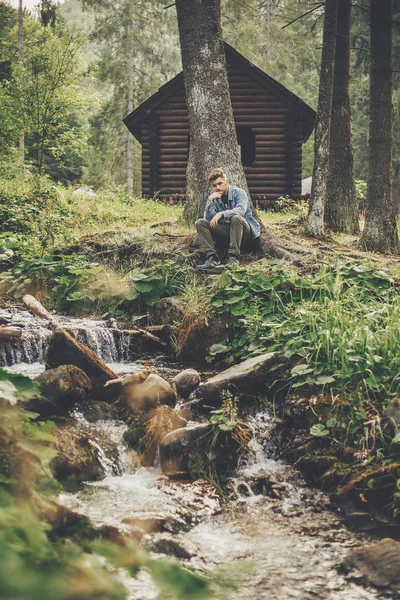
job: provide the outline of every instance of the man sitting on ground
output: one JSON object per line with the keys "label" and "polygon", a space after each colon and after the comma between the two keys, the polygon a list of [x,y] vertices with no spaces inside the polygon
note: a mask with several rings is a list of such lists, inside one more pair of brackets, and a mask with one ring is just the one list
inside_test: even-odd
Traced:
{"label": "man sitting on ground", "polygon": [[214,191],[208,198],[204,213],[204,218],[197,220],[195,224],[198,236],[201,251],[205,254],[205,262],[197,267],[202,270],[210,269],[220,264],[220,260],[216,252],[216,247],[228,247],[228,265],[238,265],[241,247],[250,247],[254,240],[260,236],[260,224],[253,215],[246,192],[242,189],[229,185],[229,180],[222,169],[216,168],[209,174],[209,181]]}

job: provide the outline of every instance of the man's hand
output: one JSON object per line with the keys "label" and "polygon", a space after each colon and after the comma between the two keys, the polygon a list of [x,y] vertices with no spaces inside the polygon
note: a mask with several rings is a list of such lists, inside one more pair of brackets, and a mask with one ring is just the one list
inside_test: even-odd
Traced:
{"label": "man's hand", "polygon": [[210,201],[214,201],[216,199],[220,199],[222,195],[222,191],[220,192],[215,192],[210,195],[208,199]]}
{"label": "man's hand", "polygon": [[210,226],[212,227],[216,227],[218,224],[218,222],[223,215],[223,214],[224,213],[220,212],[216,214],[210,222]]}

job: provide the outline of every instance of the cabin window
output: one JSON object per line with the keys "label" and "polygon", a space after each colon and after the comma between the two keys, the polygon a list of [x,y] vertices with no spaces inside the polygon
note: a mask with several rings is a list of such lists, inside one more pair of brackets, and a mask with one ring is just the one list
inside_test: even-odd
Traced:
{"label": "cabin window", "polygon": [[236,129],[237,137],[241,159],[243,166],[252,166],[255,160],[255,135],[250,127],[237,127]]}

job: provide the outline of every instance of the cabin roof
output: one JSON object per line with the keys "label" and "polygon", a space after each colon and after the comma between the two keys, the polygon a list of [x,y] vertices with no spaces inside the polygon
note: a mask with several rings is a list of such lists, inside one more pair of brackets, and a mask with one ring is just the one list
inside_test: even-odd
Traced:
{"label": "cabin roof", "polygon": [[[232,65],[236,65],[257,81],[262,87],[266,88],[278,97],[291,108],[301,113],[303,125],[303,143],[307,140],[311,133],[314,127],[316,114],[313,109],[297,96],[269,75],[252,63],[230,45],[226,42],[224,42],[226,58]],[[141,125],[143,118],[150,113],[160,104],[179,89],[184,87],[183,72],[181,72],[165,84],[156,92],[123,119],[124,123],[140,143],[141,141]]]}

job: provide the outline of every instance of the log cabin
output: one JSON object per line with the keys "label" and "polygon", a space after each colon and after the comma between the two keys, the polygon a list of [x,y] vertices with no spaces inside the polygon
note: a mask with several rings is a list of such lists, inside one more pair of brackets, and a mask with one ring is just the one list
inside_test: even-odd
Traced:
{"label": "log cabin", "polygon": [[[239,147],[249,189],[253,202],[260,206],[273,204],[280,196],[301,197],[302,161],[302,145],[309,137],[315,124],[315,113],[313,109],[282,85],[253,64],[231,46],[225,42],[225,50],[229,85]],[[182,71],[123,119],[124,123],[142,146],[142,196],[147,197],[156,197],[173,201],[182,200],[185,195],[186,170],[189,151],[189,125]]]}

